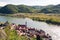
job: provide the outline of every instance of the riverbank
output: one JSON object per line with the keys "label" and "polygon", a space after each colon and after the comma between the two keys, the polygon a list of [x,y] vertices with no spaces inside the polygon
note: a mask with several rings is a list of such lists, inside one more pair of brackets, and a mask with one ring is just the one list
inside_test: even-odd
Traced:
{"label": "riverbank", "polygon": [[41,21],[51,24],[60,25],[60,14],[49,14],[37,13],[18,13],[16,14],[1,14],[1,16],[8,16],[12,17],[25,18],[31,18],[33,20],[37,21]]}

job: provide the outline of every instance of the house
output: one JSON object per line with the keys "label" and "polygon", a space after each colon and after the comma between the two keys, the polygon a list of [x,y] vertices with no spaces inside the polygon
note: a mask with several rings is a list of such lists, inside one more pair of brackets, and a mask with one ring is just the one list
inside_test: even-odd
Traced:
{"label": "house", "polygon": [[22,30],[18,31],[20,30],[16,30],[18,35],[21,36],[25,35],[25,34]]}
{"label": "house", "polygon": [[18,25],[16,28],[16,30],[20,31],[18,32],[20,36],[23,35],[25,35],[27,29],[26,25]]}
{"label": "house", "polygon": [[40,29],[39,34],[41,37],[45,36],[45,31],[41,30]]}
{"label": "house", "polygon": [[27,30],[27,29],[26,25],[18,25],[16,28],[16,30]]}
{"label": "house", "polygon": [[17,25],[13,23],[11,25],[11,30],[13,29],[17,29],[16,28]]}

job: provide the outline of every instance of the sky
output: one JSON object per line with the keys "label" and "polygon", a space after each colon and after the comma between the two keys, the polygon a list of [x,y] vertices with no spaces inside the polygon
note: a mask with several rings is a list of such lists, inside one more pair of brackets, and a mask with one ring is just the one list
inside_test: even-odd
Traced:
{"label": "sky", "polygon": [[4,6],[8,4],[13,4],[18,5],[22,4],[32,6],[39,5],[37,6],[42,6],[51,5],[55,5],[60,4],[60,0],[0,0],[0,6]]}

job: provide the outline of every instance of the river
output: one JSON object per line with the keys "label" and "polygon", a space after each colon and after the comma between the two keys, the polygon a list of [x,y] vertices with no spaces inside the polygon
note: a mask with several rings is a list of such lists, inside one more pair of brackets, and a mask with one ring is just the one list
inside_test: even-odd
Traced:
{"label": "river", "polygon": [[53,40],[60,40],[60,26],[56,25],[52,25],[51,23],[51,25],[44,22],[42,22],[34,21],[28,18],[20,18],[10,17],[4,16],[0,16],[0,22],[6,22],[7,21],[11,23],[22,24],[26,24],[27,21],[27,27],[32,27],[33,28],[40,29],[44,30],[44,31],[52,36]]}

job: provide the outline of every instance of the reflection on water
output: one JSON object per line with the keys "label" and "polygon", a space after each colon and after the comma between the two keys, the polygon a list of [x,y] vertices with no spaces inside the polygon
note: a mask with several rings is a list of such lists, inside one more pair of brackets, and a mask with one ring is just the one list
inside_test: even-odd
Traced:
{"label": "reflection on water", "polygon": [[44,22],[40,22],[34,21],[28,18],[22,19],[24,18],[14,18],[10,17],[0,16],[0,22],[4,22],[9,21],[11,23],[21,24],[25,24],[25,22],[27,22],[27,26],[30,27],[38,29],[42,29],[47,33],[48,33],[52,36],[53,40],[60,40],[60,26],[54,25],[50,25]]}

